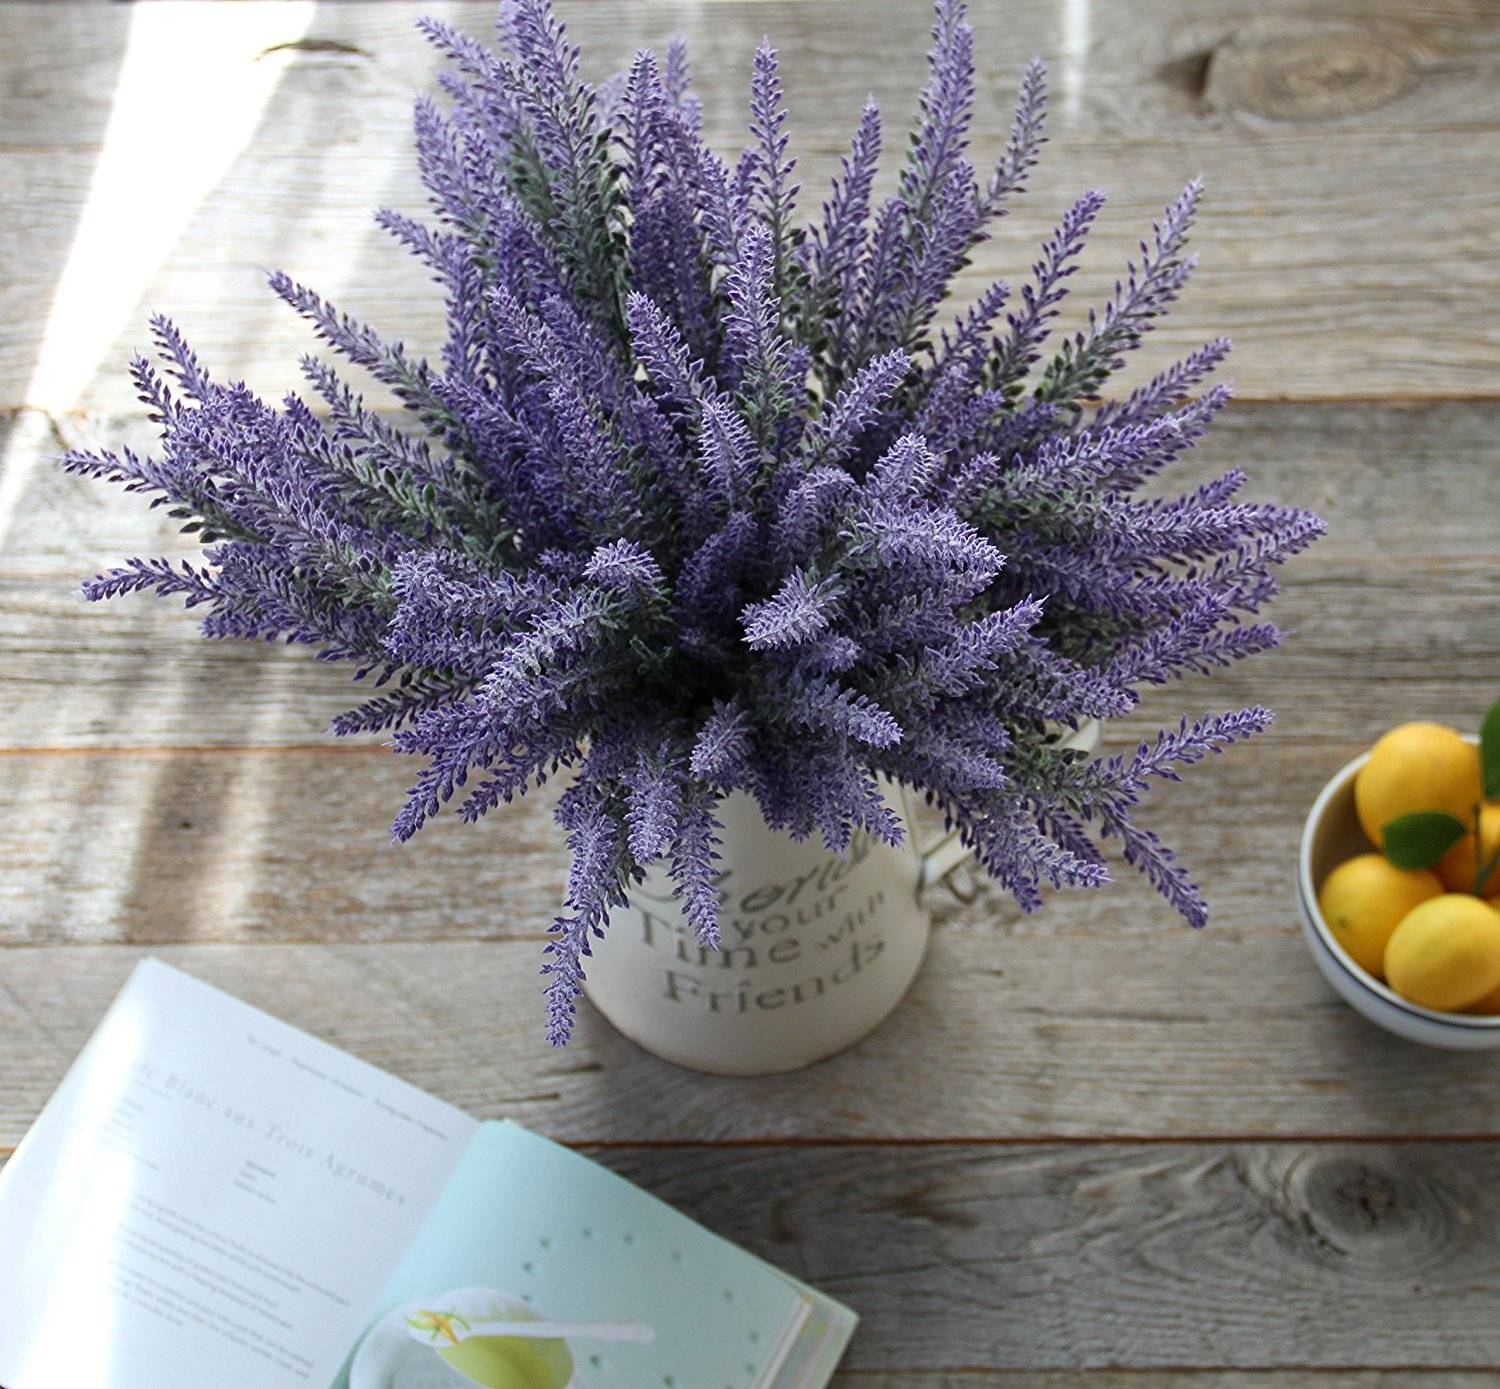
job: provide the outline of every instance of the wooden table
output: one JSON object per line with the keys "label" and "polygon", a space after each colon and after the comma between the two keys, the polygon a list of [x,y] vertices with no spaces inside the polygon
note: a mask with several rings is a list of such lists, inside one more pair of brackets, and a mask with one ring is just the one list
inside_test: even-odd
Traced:
{"label": "wooden table", "polygon": [[[99,611],[76,599],[78,577],[127,553],[184,550],[166,523],[117,492],[60,476],[50,459],[62,442],[147,439],[122,371],[152,308],[171,309],[213,367],[270,392],[291,384],[308,336],[262,287],[261,267],[279,264],[411,345],[434,344],[440,317],[430,285],[368,222],[373,205],[421,206],[407,136],[409,100],[433,66],[410,21],[425,9],[485,27],[487,4],[6,5],[0,8],[0,801],[0,1145],[15,1145],[135,959],[155,952],[483,1116],[508,1115],[589,1151],[703,1221],[851,1303],[865,1318],[840,1381],[850,1389],[1302,1385],[1479,1386],[1500,1376],[1500,1056],[1423,1052],[1371,1029],[1329,995],[1304,952],[1292,904],[1294,847],[1303,813],[1324,778],[1394,721],[1429,716],[1471,729],[1500,686],[1495,555],[1500,506],[1500,9],[1490,0],[994,0],[976,4],[983,80],[976,139],[995,146],[1024,59],[1040,52],[1053,70],[1052,142],[1033,189],[963,281],[1027,269],[1036,242],[1077,191],[1102,183],[1115,195],[1076,286],[1097,298],[1153,212],[1194,172],[1208,177],[1198,284],[1151,347],[1154,363],[1221,330],[1236,336],[1239,403],[1184,472],[1189,481],[1240,463],[1260,494],[1319,508],[1331,534],[1291,569],[1279,616],[1297,632],[1284,650],[1204,687],[1165,692],[1107,735],[1119,747],[1183,711],[1263,700],[1281,715],[1273,732],[1161,797],[1153,818],[1210,887],[1215,921],[1194,935],[1129,871],[1104,894],[1064,896],[1024,921],[997,893],[946,912],[911,1000],[865,1045],[804,1075],[733,1083],[690,1075],[641,1054],[590,1015],[566,1052],[541,1043],[535,965],[564,868],[544,795],[476,830],[445,822],[396,851],[385,828],[411,769],[376,745],[333,745],[324,728],[348,696],[341,674],[294,652],[204,644],[187,614],[145,599]],[[868,87],[899,117],[919,84],[923,3],[571,3],[564,7],[597,72],[679,29],[694,44],[714,142],[736,142],[749,54],[763,31],[780,42],[809,202],[817,197]]]}

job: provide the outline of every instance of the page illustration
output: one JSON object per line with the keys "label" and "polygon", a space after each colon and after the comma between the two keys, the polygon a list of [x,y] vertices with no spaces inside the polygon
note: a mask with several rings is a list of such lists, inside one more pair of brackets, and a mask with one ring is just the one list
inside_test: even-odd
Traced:
{"label": "page illustration", "polygon": [[[350,1371],[350,1389],[384,1389],[393,1384],[463,1384],[488,1389],[584,1389],[589,1380],[578,1371],[584,1348],[626,1342],[648,1345],[655,1339],[654,1328],[639,1322],[568,1323],[549,1319],[516,1295],[488,1288],[466,1288],[392,1310],[365,1336]],[[438,1370],[439,1362],[453,1374]]]}
{"label": "page illustration", "polygon": [[724,1389],[757,1389],[770,1384],[808,1314],[808,1304],[789,1280],[598,1165],[513,1124],[484,1124],[384,1294],[381,1313],[362,1339],[348,1369],[347,1389]]}

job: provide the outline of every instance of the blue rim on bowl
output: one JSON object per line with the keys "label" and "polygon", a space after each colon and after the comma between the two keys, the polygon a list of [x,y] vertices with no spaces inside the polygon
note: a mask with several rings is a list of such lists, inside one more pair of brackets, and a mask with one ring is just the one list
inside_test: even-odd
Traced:
{"label": "blue rim on bowl", "polygon": [[1357,853],[1373,851],[1353,815],[1353,781],[1369,756],[1368,751],[1347,764],[1328,781],[1314,802],[1305,821],[1299,850],[1298,883],[1299,906],[1308,942],[1325,977],[1341,996],[1370,1020],[1409,1039],[1434,1045],[1463,1048],[1500,1047],[1500,1015],[1456,1014],[1430,1009],[1407,1001],[1356,963],[1345,951],[1321,915],[1316,898],[1323,879],[1338,862]]}

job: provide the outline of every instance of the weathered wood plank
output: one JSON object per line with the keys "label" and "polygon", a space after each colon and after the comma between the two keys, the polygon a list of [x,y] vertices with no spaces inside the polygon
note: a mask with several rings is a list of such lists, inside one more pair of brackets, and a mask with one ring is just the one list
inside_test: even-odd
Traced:
{"label": "weathered wood plank", "polygon": [[[1023,280],[1038,244],[1081,190],[1103,186],[1115,195],[1074,282],[1075,297],[1059,331],[1079,326],[1087,306],[1104,300],[1140,235],[1191,174],[1206,172],[1212,190],[1194,240],[1203,266],[1185,303],[1155,331],[1136,377],[1224,331],[1240,342],[1236,372],[1244,396],[1257,399],[1494,396],[1500,392],[1500,331],[1481,308],[1494,297],[1500,272],[1481,248],[1500,219],[1500,194],[1478,174],[1500,159],[1500,135],[1346,135],[1318,142],[1270,131],[1196,138],[1078,138],[1044,162],[1028,195],[955,283],[955,300],[965,302],[996,276]],[[148,315],[166,309],[177,318],[211,369],[273,395],[298,383],[296,360],[316,345],[308,330],[265,289],[262,267],[281,266],[386,334],[428,354],[437,350],[442,334],[442,302],[426,278],[368,220],[373,203],[417,209],[424,204],[405,159],[393,150],[344,158],[324,169],[322,158],[268,142],[250,147],[184,229],[161,269],[122,261],[114,270],[133,289],[119,321],[98,318],[58,339],[77,352],[82,396],[33,387],[33,371],[45,345],[53,284],[19,248],[0,256],[0,309],[14,326],[0,344],[0,404],[120,410],[132,399],[123,367],[132,351],[149,344]],[[11,219],[22,196],[53,212],[36,236],[43,247],[70,235],[93,161],[48,152],[7,156],[0,210]],[[838,156],[828,147],[804,160],[809,187],[819,187]]]}
{"label": "weathered wood plank", "polygon": [[831,1382],[832,1389],[1158,1389],[1298,1389],[1493,1389],[1495,1370],[1289,1370],[1247,1371],[1128,1369],[1050,1371],[1020,1371],[967,1368],[952,1372],[858,1370],[840,1371]]}
{"label": "weathered wood plank", "polygon": [[705,1152],[613,1150],[602,1155],[611,1165],[708,1224],[846,1301],[865,1317],[845,1363],[850,1369],[903,1369],[1221,1366],[1283,1368],[1366,1366],[1494,1368],[1500,1361],[1500,1324],[1493,1314],[1500,1288],[1500,1148],[1493,1144],[1189,1144],[1151,1146],[797,1148]]}
{"label": "weathered wood plank", "polygon": [[[1081,188],[1104,183],[1117,195],[1077,280],[1080,302],[1105,292],[1143,225],[1191,172],[1206,172],[1213,194],[1197,241],[1206,264],[1198,294],[1155,336],[1162,355],[1223,329],[1243,339],[1240,383],[1254,397],[1495,394],[1500,381],[1500,330],[1487,312],[1500,272],[1485,245],[1500,216],[1500,193],[1484,174],[1500,154],[1493,16],[1454,5],[1416,23],[1390,6],[1333,20],[1304,5],[1255,16],[1249,3],[1220,6],[1191,19],[1175,4],[1143,28],[1125,14],[1085,32],[1052,5],[1032,4],[1016,38],[1009,9],[982,14],[984,97],[975,132],[987,147],[1000,136],[1019,64],[1037,47],[1058,57],[1057,136],[1033,188],[958,287],[962,297],[996,274],[1024,275],[1036,242]],[[372,204],[422,205],[405,136],[410,92],[429,83],[431,56],[405,23],[424,6],[323,6],[308,41],[289,28],[286,44],[216,45],[200,61],[276,65],[274,91],[242,151],[226,150],[223,175],[179,221],[135,240],[116,235],[132,209],[95,204],[80,232],[79,213],[102,174],[143,163],[139,180],[114,180],[138,200],[153,171],[140,130],[129,147],[73,144],[61,99],[18,103],[0,196],[10,234],[0,252],[0,309],[11,329],[0,343],[0,404],[77,405],[117,408],[128,395],[118,363],[144,336],[147,310],[165,306],[180,316],[211,364],[269,390],[289,382],[308,337],[264,292],[259,268],[280,263],[397,337],[430,348],[441,317],[432,287],[368,223]],[[709,129],[722,146],[739,137],[742,81],[730,79],[766,26],[780,29],[809,204],[832,168],[871,80],[898,117],[918,83],[926,5],[913,1],[851,26],[845,6],[688,6],[669,12],[575,6],[574,17],[600,68],[624,61],[636,43],[684,28],[715,55],[704,74]],[[111,311],[69,318],[52,291],[68,245],[109,251]],[[88,38],[78,83],[109,60],[108,39]],[[37,87],[34,59],[23,60],[14,85],[24,95]],[[82,94],[96,111],[77,128],[99,132],[98,94]],[[170,123],[170,88],[162,84],[160,125]],[[153,89],[133,88],[149,117]],[[11,51],[56,51],[18,39]],[[75,24],[94,27],[94,12],[77,10]],[[45,23],[66,26],[70,6]]]}
{"label": "weathered wood plank", "polygon": [[0,943],[244,941],[541,937],[558,909],[565,881],[565,851],[550,815],[556,792],[545,787],[476,831],[448,816],[408,847],[393,846],[387,829],[419,764],[377,748],[356,749],[223,749],[143,755],[106,753],[0,755],[0,803],[20,809],[0,819]]}
{"label": "weathered wood plank", "polygon": [[[60,579],[10,581],[0,617],[0,640],[7,652],[0,688],[12,702],[0,718],[0,746],[46,748],[328,744],[330,719],[366,696],[343,669],[318,662],[308,651],[202,642],[193,616],[149,597],[131,598],[104,610],[82,604]],[[1474,726],[1500,684],[1500,643],[1493,624],[1494,572],[1490,558],[1393,564],[1384,562],[1297,560],[1273,617],[1293,633],[1282,649],[1207,680],[1152,693],[1116,729],[1123,739],[1140,737],[1184,713],[1254,701],[1278,710],[1286,736],[1313,743],[1373,738],[1393,724],[1420,715]]]}
{"label": "weathered wood plank", "polygon": [[[1500,28],[1490,7],[1467,0],[1439,0],[1415,10],[1398,0],[1370,0],[1342,13],[1319,0],[1162,0],[1146,8],[1092,7],[1082,28],[1053,0],[973,0],[980,84],[974,125],[986,137],[1003,134],[1022,67],[1034,53],[1047,59],[1059,94],[1053,127],[1062,133],[1093,129],[1247,125],[1265,121],[1356,122],[1367,128],[1417,129],[1496,124],[1500,111],[1493,77],[1500,72]],[[592,77],[601,76],[636,46],[662,47],[679,34],[690,46],[712,135],[738,139],[744,122],[740,104],[749,54],[766,34],[782,51],[789,106],[811,123],[831,112],[856,111],[868,93],[893,115],[905,116],[921,78],[931,7],[923,0],[862,7],[858,23],[849,23],[850,0],[563,0],[558,5]],[[0,8],[0,148],[96,146],[107,121],[132,15],[119,8],[12,4]],[[412,36],[415,16],[434,14],[482,38],[491,31],[494,8],[487,0],[347,0],[322,7],[300,40],[289,12],[282,60],[354,70],[371,64],[389,89],[429,84],[436,58]],[[244,60],[267,62],[279,57],[270,44],[256,51],[246,34]],[[64,82],[48,54],[70,54]],[[405,137],[399,110],[390,134]]]}
{"label": "weathered wood plank", "polygon": [[[329,754],[306,750],[206,750],[154,753],[0,754],[0,802],[14,808],[0,823],[0,945],[355,942],[542,939],[559,907],[565,879],[566,851],[551,817],[557,786],[535,792],[476,828],[445,816],[409,845],[392,846],[386,831],[415,765],[376,749]],[[1304,815],[1328,777],[1362,748],[1349,742],[1313,750],[1271,738],[1257,748],[1240,749],[1156,796],[1144,812],[1208,890],[1214,937],[1285,932],[1286,898]],[[1040,916],[1023,916],[1003,889],[981,882],[978,900],[963,906],[941,893],[931,900],[939,926],[989,937],[1177,937],[1183,922],[1131,867],[1114,861],[1115,882],[1098,892],[1056,892]],[[935,830],[924,822],[919,843]]]}
{"label": "weathered wood plank", "polygon": [[[342,752],[219,749],[157,753],[0,754],[0,803],[17,808],[0,823],[0,944],[365,941],[542,938],[559,907],[567,854],[551,817],[557,790],[545,787],[475,828],[445,816],[408,846],[393,846],[386,831],[417,765],[377,749]],[[1292,871],[1303,814],[1328,776],[1361,749],[1346,743],[1311,751],[1270,740],[1257,749],[1240,749],[1160,795],[1147,812],[1210,891],[1214,933],[1282,932],[1282,878]],[[963,909],[940,893],[934,900],[939,922],[953,929],[1023,936],[1181,934],[1182,921],[1129,866],[1117,865],[1117,882],[1100,893],[1060,893],[1041,917],[1023,917],[1003,891],[992,889]]]}
{"label": "weathered wood plank", "polygon": [[[1452,1054],[1419,1049],[1373,1029],[1332,995],[1315,972],[1292,920],[1290,875],[1265,867],[1281,931],[1017,937],[940,930],[921,978],[891,1020],[860,1046],[808,1073],[732,1082],[690,1074],[645,1056],[585,1008],[575,1042],[558,1053],[543,1042],[538,942],[520,941],[268,946],[184,945],[154,952],[482,1116],[511,1115],[565,1141],[1171,1137],[1500,1135],[1500,1096],[1493,1054]],[[0,1036],[5,1036],[6,1066],[0,1070],[0,1144],[16,1142],[143,950],[71,945],[0,950]]]}
{"label": "weathered wood plank", "polygon": [[[1248,474],[1244,495],[1314,508],[1330,522],[1330,532],[1312,553],[1403,567],[1415,558],[1443,559],[1491,553],[1495,537],[1487,501],[1500,454],[1500,402],[1267,404],[1239,399],[1221,414],[1204,440],[1158,480],[1158,491],[1190,489],[1234,466]],[[138,409],[123,415],[69,416],[55,423],[35,409],[0,413],[0,460],[25,480],[0,535],[0,561],[6,574],[74,580],[123,555],[141,550],[187,556],[200,548],[171,519],[108,486],[62,473],[53,462],[65,448],[159,450],[159,434]],[[1222,376],[1235,379],[1233,356]]]}
{"label": "weathered wood plank", "polygon": [[[1452,403],[1426,406],[1242,406],[1229,410],[1208,440],[1178,471],[1173,484],[1188,488],[1230,466],[1242,466],[1252,477],[1246,494],[1314,507],[1329,520],[1330,534],[1286,570],[1288,591],[1273,614],[1294,633],[1285,648],[1206,682],[1152,694],[1120,734],[1134,737],[1183,711],[1259,700],[1279,711],[1275,737],[1320,743],[1371,740],[1393,722],[1420,715],[1472,724],[1500,686],[1500,643],[1493,621],[1493,476],[1500,405]],[[59,476],[51,460],[61,445],[44,416],[22,411],[0,438],[0,456],[22,474],[14,515],[0,518],[0,640],[8,654],[0,667],[0,747],[328,744],[328,721],[360,696],[343,669],[327,667],[302,650],[202,642],[191,613],[146,597],[92,607],[76,598],[77,580],[134,552],[188,554],[194,550],[161,514],[104,485]],[[136,418],[97,422],[68,436],[150,447],[149,432]]]}
{"label": "weathered wood plank", "polygon": [[[1190,1143],[1155,1145],[758,1146],[747,1149],[612,1146],[589,1154],[727,1237],[848,1302],[863,1318],[836,1384],[852,1389],[1266,1389],[1474,1389],[1494,1383],[1500,1358],[1500,1326],[1493,1314],[1500,1287],[1500,1144]],[[1210,1364],[1244,1368],[1238,1373],[1195,1368]]]}

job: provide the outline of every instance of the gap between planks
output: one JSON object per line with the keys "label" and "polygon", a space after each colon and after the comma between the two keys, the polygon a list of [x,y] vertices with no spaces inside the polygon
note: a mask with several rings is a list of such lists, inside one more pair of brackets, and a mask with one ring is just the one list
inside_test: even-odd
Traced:
{"label": "gap between planks", "polygon": [[1139,1386],[1169,1385],[1195,1389],[1377,1389],[1494,1389],[1500,1364],[1460,1369],[1436,1369],[1426,1366],[1377,1366],[1353,1364],[1328,1367],[1291,1364],[1284,1366],[1229,1370],[1210,1365],[1048,1370],[1028,1370],[964,1366],[941,1369],[865,1368],[839,1371],[831,1382],[831,1389],[1021,1389],[1135,1389]]}
{"label": "gap between planks", "polygon": [[[1493,1133],[1454,1134],[1373,1133],[1356,1135],[1311,1133],[1239,1132],[1231,1135],[1209,1133],[1193,1134],[1123,1136],[1117,1133],[1092,1135],[1048,1134],[997,1137],[952,1135],[901,1137],[878,1136],[824,1138],[794,1135],[763,1135],[718,1139],[613,1139],[586,1135],[555,1140],[571,1149],[621,1153],[637,1151],[706,1152],[761,1150],[914,1150],[942,1148],[997,1151],[1036,1149],[1111,1149],[1261,1146],[1313,1146],[1346,1148],[1444,1146],[1493,1146],[1500,1142]],[[19,1144],[0,1144],[0,1161],[13,1156]]]}
{"label": "gap between planks", "polygon": [[[164,758],[199,755],[232,756],[254,755],[303,756],[320,758],[385,757],[396,755],[390,746],[384,743],[365,747],[345,747],[310,742],[278,744],[125,745],[103,746],[79,745],[28,746],[24,745],[0,746],[0,756],[17,758],[34,756],[100,758]],[[1311,747],[1327,749],[1328,739],[1319,736],[1290,734],[1278,738],[1278,750]]]}

